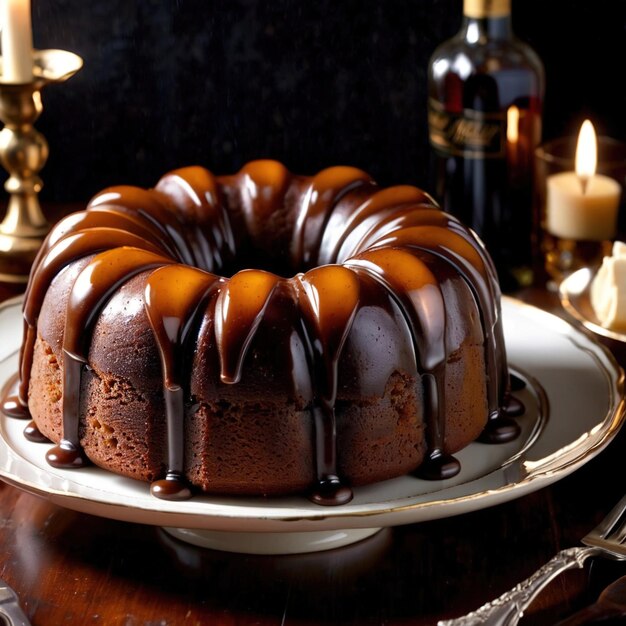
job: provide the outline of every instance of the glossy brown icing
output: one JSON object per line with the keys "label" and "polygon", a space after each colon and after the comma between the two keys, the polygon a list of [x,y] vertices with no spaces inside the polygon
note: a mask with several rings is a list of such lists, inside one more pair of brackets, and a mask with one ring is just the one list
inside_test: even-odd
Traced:
{"label": "glossy brown icing", "polygon": [[165,399],[168,449],[168,465],[165,479],[155,481],[150,488],[153,494],[164,499],[184,499],[190,497],[190,492],[184,481],[184,433],[181,425],[185,410],[184,389],[186,385],[183,350],[188,343],[189,334],[200,306],[220,284],[220,278],[207,272],[184,265],[177,264],[159,267],[149,275],[145,289],[145,307],[160,353],[163,376],[163,391]]}
{"label": "glossy brown icing", "polygon": [[358,308],[360,287],[357,275],[344,266],[327,265],[311,270],[298,278],[299,282],[298,296],[309,347],[309,360],[313,364],[312,385],[314,390],[313,411],[317,455],[316,462],[317,487],[312,496],[313,501],[322,504],[340,504],[349,501],[353,495],[346,486],[341,484],[337,469],[336,426],[335,405],[337,393],[338,365],[339,356]]}
{"label": "glossy brown icing", "polygon": [[[69,295],[63,339],[63,437],[46,455],[51,465],[76,468],[85,462],[79,441],[81,372],[87,363],[91,330],[108,299],[121,285],[140,273],[147,273],[143,303],[160,354],[167,429],[167,468],[164,476],[152,482],[153,495],[176,500],[191,495],[184,477],[184,418],[191,404],[188,354],[194,351],[199,327],[206,318],[212,319],[213,346],[222,384],[235,385],[241,380],[250,346],[264,319],[281,319],[281,302],[290,301],[298,312],[294,332],[304,346],[307,361],[291,371],[295,394],[307,399],[313,423],[316,484],[311,486],[311,499],[321,504],[341,504],[353,497],[338,471],[335,414],[339,358],[358,312],[373,301],[394,301],[410,330],[424,405],[429,460],[420,475],[441,479],[459,472],[458,461],[445,453],[446,366],[451,354],[446,342],[446,320],[451,319],[442,290],[442,276],[460,275],[475,298],[484,341],[490,438],[497,442],[515,436],[517,426],[506,417],[508,378],[499,307],[500,294],[491,260],[473,234],[454,218],[440,211],[427,194],[413,187],[401,186],[381,190],[364,171],[347,167],[330,168],[309,179],[291,175],[282,164],[272,161],[249,162],[237,175],[217,178],[201,167],[182,168],[164,176],[152,191],[125,186],[104,190],[91,201],[86,211],[66,217],[53,229],[36,260],[24,302],[24,341],[21,354],[19,391],[4,400],[5,412],[27,417],[27,396],[39,315],[46,292],[56,275],[78,258],[89,260],[74,282]],[[252,246],[264,233],[277,207],[288,207],[293,224],[288,259],[297,273],[289,279],[257,268],[237,271],[229,279],[219,275],[237,255],[240,246]],[[245,236],[236,238],[234,223],[245,225]]]}

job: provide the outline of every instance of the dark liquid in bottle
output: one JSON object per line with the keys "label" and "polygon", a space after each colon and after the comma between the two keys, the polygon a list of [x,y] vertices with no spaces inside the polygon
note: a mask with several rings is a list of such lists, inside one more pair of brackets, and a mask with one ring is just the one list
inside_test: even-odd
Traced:
{"label": "dark liquid in bottle", "polygon": [[431,60],[429,92],[429,124],[433,158],[434,192],[444,209],[456,215],[479,234],[495,262],[503,290],[512,290],[531,280],[533,223],[532,204],[532,166],[534,150],[540,140],[541,122],[542,71],[538,60],[526,46],[517,40],[505,38],[479,45],[471,45],[460,35],[440,47]]}

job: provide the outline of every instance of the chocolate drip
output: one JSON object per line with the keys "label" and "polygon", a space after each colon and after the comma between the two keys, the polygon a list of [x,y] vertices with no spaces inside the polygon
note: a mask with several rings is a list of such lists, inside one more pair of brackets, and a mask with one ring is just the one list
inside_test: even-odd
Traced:
{"label": "chocolate drip", "polygon": [[445,366],[439,365],[434,372],[424,374],[422,378],[424,393],[424,402],[427,425],[427,431],[428,459],[421,465],[415,475],[432,480],[440,480],[452,477],[459,473],[461,467],[457,459],[450,455],[444,454],[446,409],[445,400]]}
{"label": "chocolate drip", "polygon": [[21,380],[18,397],[23,406],[27,406],[27,398],[33,352],[36,339],[36,329],[37,319],[47,290],[55,276],[66,266],[73,261],[116,246],[131,246],[149,251],[156,255],[160,255],[160,250],[153,244],[138,236],[116,228],[94,228],[87,231],[80,231],[61,238],[56,246],[50,247],[46,253],[39,258],[36,269],[31,274],[24,302],[23,314],[25,319],[20,369]]}
{"label": "chocolate drip", "polygon": [[517,417],[523,415],[525,411],[525,406],[520,400],[509,394],[507,394],[502,408],[502,413],[509,417]]}
{"label": "chocolate drip", "polygon": [[34,326],[47,289],[54,278],[62,268],[73,261],[95,253],[107,251],[113,248],[129,247],[144,250],[155,255],[162,255],[162,251],[155,245],[131,233],[112,228],[95,228],[87,231],[81,231],[67,236],[42,259],[29,285],[29,293],[24,308],[24,316],[29,325]]}
{"label": "chocolate drip", "polygon": [[64,351],[63,376],[63,435],[60,443],[52,447],[46,454],[46,458],[49,464],[58,468],[69,469],[81,467],[88,463],[80,445],[79,428],[80,414],[79,410],[80,402],[81,373],[84,360]]}
{"label": "chocolate drip", "polygon": [[[130,215],[103,208],[93,209],[72,214],[64,218],[53,227],[38,253],[31,272],[31,276],[24,296],[25,306],[29,307],[29,318],[31,322],[37,316],[47,289],[52,279],[60,269],[78,258],[109,249],[117,242],[118,245],[130,245],[151,250],[162,255],[164,247],[166,253],[175,256],[167,241],[163,238],[163,233],[147,222]],[[99,236],[87,235],[96,228]],[[107,240],[107,234],[113,234],[112,238]],[[74,238],[66,239],[73,234]]]}
{"label": "chocolate drip", "polygon": [[350,260],[348,266],[367,272],[380,282],[399,306],[409,326],[415,346],[416,368],[420,374],[423,392],[427,443],[430,468],[427,472],[432,474],[435,467],[439,468],[435,473],[439,478],[445,473],[447,478],[461,470],[457,461],[443,455],[445,439],[445,365],[448,356],[445,345],[445,323],[446,317],[445,304],[437,280],[423,261],[404,249],[396,248],[379,248],[362,254]]}
{"label": "chocolate drip", "polygon": [[[160,254],[166,253],[176,258],[176,254],[163,229],[157,228],[150,222],[142,218],[139,214],[133,215],[101,207],[96,207],[66,216],[53,227],[40,249],[34,262],[24,298],[25,302],[30,302],[32,292],[44,292],[48,285],[39,279],[42,264],[58,263],[55,269],[59,270],[61,265],[67,265],[80,256],[109,249],[115,245],[115,238],[103,247],[98,247],[92,239],[91,247],[81,240],[78,245],[62,240],[73,234],[102,228],[113,229],[118,233],[125,233],[139,238],[132,241],[121,242],[117,245],[132,245],[143,248],[142,240],[151,244],[150,250],[156,247]],[[36,302],[32,307],[38,310],[36,303],[40,303],[43,296],[35,296]],[[59,245],[60,250],[51,251]],[[82,251],[80,245],[85,246]]]}
{"label": "chocolate drip", "polygon": [[[380,219],[359,242],[353,243],[355,250],[370,247],[398,246],[424,250],[433,253],[454,267],[464,279],[478,301],[485,340],[485,358],[488,375],[488,414],[490,420],[498,420],[506,409],[507,370],[500,314],[498,306],[500,296],[492,262],[470,232],[455,218],[444,213],[427,208],[404,207],[398,211],[384,212]],[[515,430],[506,420],[503,427],[498,426],[499,422],[490,425],[491,430],[500,430],[500,437],[516,437]],[[516,406],[515,411],[520,415],[524,409]]]}
{"label": "chocolate drip", "polygon": [[[521,429],[519,425],[513,418],[523,415],[525,411],[525,406],[521,401],[507,392],[504,397],[503,403],[497,416],[489,421],[479,440],[484,443],[505,443],[513,440],[519,436]],[[516,386],[519,390],[525,388],[525,382],[517,377]]]}
{"label": "chocolate drip", "polygon": [[418,469],[415,473],[416,476],[423,479],[432,481],[448,479],[453,477],[459,473],[461,468],[460,462],[453,456],[439,452],[434,454],[431,453],[429,457]]}
{"label": "chocolate drip", "polygon": [[80,446],[67,439],[62,439],[60,443],[51,448],[46,454],[46,461],[53,467],[61,469],[77,469],[85,466],[88,462]]}
{"label": "chocolate drip", "polygon": [[169,474],[165,477],[167,478],[157,480],[152,483],[150,489],[152,495],[164,500],[171,500],[180,501],[189,499],[192,494],[189,488],[179,475]]}
{"label": "chocolate drip", "polygon": [[512,419],[507,417],[499,416],[489,420],[485,428],[481,434],[478,440],[483,443],[496,444],[505,443],[513,440],[520,434],[520,426]]}
{"label": "chocolate drip", "polygon": [[338,364],[340,354],[351,327],[359,305],[360,286],[356,273],[342,266],[324,266],[310,271],[299,277],[301,287],[298,291],[298,300],[308,341],[314,394],[312,412],[314,420],[317,486],[310,499],[319,504],[342,504],[352,499],[352,492],[347,486],[343,485],[338,475],[337,462],[336,427],[335,407],[337,394]]}
{"label": "chocolate drip", "polygon": [[498,320],[493,309],[489,277],[481,258],[474,248],[463,238],[448,229],[431,226],[415,226],[396,231],[392,234],[377,241],[375,245],[383,247],[394,246],[425,251],[435,255],[454,267],[463,278],[478,301],[483,330],[485,350],[485,363],[487,371],[487,385],[488,415],[491,420],[499,416],[501,401],[500,393],[501,381],[499,375],[499,365],[494,337],[495,330]]}
{"label": "chocolate drip", "polygon": [[155,481],[151,484],[150,490],[153,495],[159,498],[169,500],[184,500],[191,497],[191,492],[184,479],[184,399],[183,390],[177,386],[164,387],[164,394],[166,410],[167,428],[167,439],[168,467],[166,478]]}
{"label": "chocolate drip", "polygon": [[23,403],[19,395],[20,383],[20,375],[17,373],[10,377],[2,391],[2,412],[9,417],[20,419],[30,419],[30,414],[26,403]]}
{"label": "chocolate drip", "polygon": [[384,286],[392,297],[400,306],[408,320],[413,331],[417,354],[423,371],[432,373],[446,361],[445,336],[445,306],[438,282],[427,266],[409,251],[398,248],[380,248],[362,254],[346,262],[346,267],[367,271]]}
{"label": "chocolate drip", "polygon": [[13,395],[5,396],[2,405],[2,412],[9,417],[20,419],[30,419],[30,414],[27,407],[24,407],[18,395]]}
{"label": "chocolate drip", "polygon": [[[492,397],[490,414],[492,418],[498,417],[495,407],[503,404],[507,383],[507,366],[499,305],[500,293],[493,262],[473,233],[460,223],[458,219],[426,204],[386,208],[376,215],[366,232],[361,235],[356,233],[349,236],[339,254],[338,261],[373,247],[400,245],[424,249],[438,254],[455,267],[461,273],[480,304],[479,310],[483,321],[487,350],[492,349],[492,354],[486,358],[494,364],[489,371],[497,373],[492,379],[498,391],[491,390]],[[441,228],[441,237],[456,239],[451,248],[449,241],[430,242],[422,237],[423,232],[412,228],[426,226]]]}
{"label": "chocolate drip", "polygon": [[50,443],[50,441],[38,428],[34,421],[30,421],[25,428],[23,432],[25,437],[30,441],[36,443]]}
{"label": "chocolate drip", "polygon": [[239,382],[245,356],[248,348],[258,328],[273,292],[280,279],[273,274],[260,270],[244,270],[234,275],[224,287],[217,298],[215,314],[215,332],[221,368],[221,381],[230,385]]}
{"label": "chocolate drip", "polygon": [[73,354],[76,360],[85,361],[84,348],[90,336],[90,332],[102,307],[115,290],[122,284],[141,272],[174,263],[169,258],[137,248],[119,247],[96,255],[80,273],[76,279],[70,292],[65,323],[63,346],[63,354]]}
{"label": "chocolate drip", "polygon": [[[17,404],[21,405],[24,412],[22,416],[27,418],[31,415],[28,410],[28,391],[30,379],[30,373],[32,368],[34,353],[33,349],[36,341],[36,329],[34,325],[31,325],[24,321],[23,326],[23,337],[20,355],[19,367],[20,379],[17,394],[13,400]],[[15,417],[21,417],[17,413]]]}
{"label": "chocolate drip", "polygon": [[155,270],[148,278],[145,289],[144,305],[161,357],[167,428],[167,478],[154,482],[150,491],[157,497],[169,499],[181,499],[190,497],[191,493],[184,483],[184,433],[185,397],[183,388],[189,375],[184,371],[183,350],[193,322],[201,305],[221,281],[217,276],[184,265],[169,265]]}
{"label": "chocolate drip", "polygon": [[60,443],[48,452],[47,457],[50,464],[56,467],[76,467],[84,464],[79,435],[80,413],[80,394],[82,365],[86,363],[85,348],[98,314],[110,296],[120,285],[141,272],[171,263],[167,258],[135,248],[120,247],[96,255],[77,277],[70,293],[66,315],[63,345],[63,437]]}

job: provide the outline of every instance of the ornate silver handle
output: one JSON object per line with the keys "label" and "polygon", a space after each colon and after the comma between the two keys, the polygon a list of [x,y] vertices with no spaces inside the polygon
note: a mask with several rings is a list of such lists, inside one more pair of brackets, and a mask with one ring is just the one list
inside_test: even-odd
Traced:
{"label": "ornate silver handle", "polygon": [[585,560],[589,557],[601,553],[600,549],[592,547],[577,547],[562,550],[547,563],[530,577],[496,599],[484,605],[475,611],[456,619],[439,621],[437,626],[475,626],[488,624],[490,626],[513,626],[519,622],[525,610],[539,593],[557,576],[565,570],[583,567]]}

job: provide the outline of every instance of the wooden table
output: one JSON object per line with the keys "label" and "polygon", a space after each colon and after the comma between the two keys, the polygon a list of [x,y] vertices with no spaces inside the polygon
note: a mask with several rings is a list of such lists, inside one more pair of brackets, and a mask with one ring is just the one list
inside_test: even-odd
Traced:
{"label": "wooden table", "polygon": [[[536,570],[561,548],[577,545],[581,537],[596,524],[625,491],[621,476],[626,448],[625,430],[598,456],[574,474],[549,487],[506,504],[448,519],[388,529],[358,544],[328,552],[301,556],[263,557],[214,552],[179,543],[159,528],[115,521],[70,511],[0,482],[0,576],[14,588],[33,625],[105,625],[138,626],[214,624],[239,625],[385,624],[389,625],[434,624],[439,618],[461,615],[500,594]],[[626,572],[626,565],[599,560],[584,569],[562,575],[535,602],[522,623],[551,624],[594,599],[606,584]],[[533,288],[517,295],[522,299],[549,310],[558,310],[555,296]],[[626,351],[622,345],[606,341],[620,362],[626,365]],[[0,300],[19,290],[0,284]]]}

